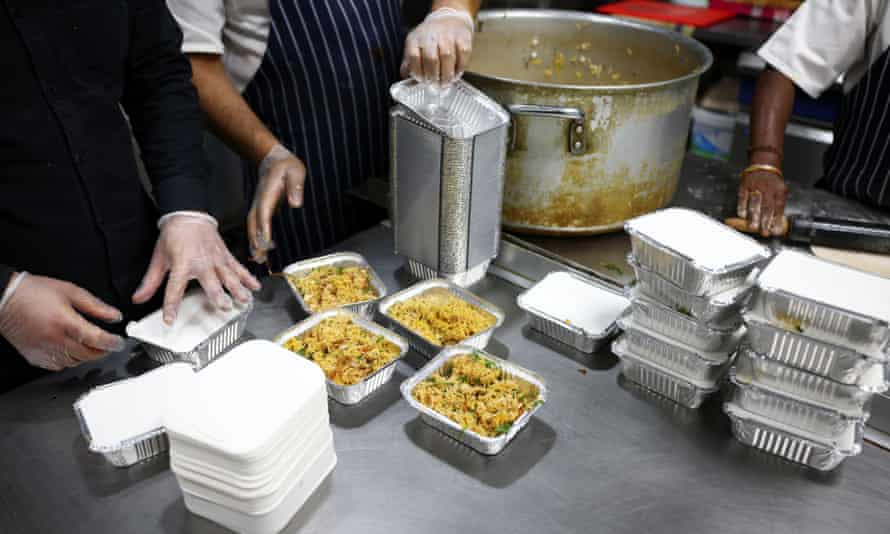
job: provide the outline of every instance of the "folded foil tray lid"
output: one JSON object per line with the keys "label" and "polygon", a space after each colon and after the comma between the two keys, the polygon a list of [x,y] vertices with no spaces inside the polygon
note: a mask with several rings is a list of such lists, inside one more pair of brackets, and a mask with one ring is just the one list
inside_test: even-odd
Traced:
{"label": "folded foil tray lid", "polygon": [[163,414],[167,396],[172,389],[190,383],[196,377],[192,367],[186,363],[174,363],[153,370],[139,376],[122,380],[94,388],[79,398],[74,407],[91,450],[101,453],[118,450],[130,442],[138,442],[141,437],[160,431],[163,427]]}
{"label": "folded foil tray lid", "polygon": [[232,309],[227,311],[216,309],[202,290],[196,289],[188,292],[183,299],[173,325],[166,325],[163,321],[161,309],[157,310],[139,321],[131,322],[126,327],[127,335],[140,341],[177,353],[184,353],[190,351],[224,327],[231,321],[248,310],[250,305],[240,305],[234,302]]}
{"label": "folded foil tray lid", "polygon": [[445,136],[460,139],[468,139],[509,123],[509,115],[499,104],[471,85],[461,80],[444,87],[433,84],[420,83],[409,79],[394,84],[389,90],[393,99],[410,110],[429,127]]}

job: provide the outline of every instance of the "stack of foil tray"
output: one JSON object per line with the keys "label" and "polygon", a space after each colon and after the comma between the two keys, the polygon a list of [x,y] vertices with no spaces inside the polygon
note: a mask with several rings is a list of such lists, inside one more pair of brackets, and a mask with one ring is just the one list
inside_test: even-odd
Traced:
{"label": "stack of foil tray", "polygon": [[732,420],[734,435],[743,443],[804,465],[823,471],[835,469],[845,458],[860,453],[864,425],[868,418],[871,396],[888,388],[890,332],[890,280],[824,261],[800,252],[784,250],[758,276],[744,319],[747,327],[744,345],[731,372],[736,391],[723,408]]}
{"label": "stack of foil tray", "polygon": [[744,332],[740,315],[743,302],[750,292],[749,274],[769,258],[769,250],[751,239],[702,214],[685,209],[671,208],[629,221],[624,228],[631,237],[632,252],[628,260],[635,270],[636,283],[625,290],[632,304],[629,310],[618,322],[624,332],[613,344],[613,351],[622,361],[622,374],[627,379],[689,408],[698,408],[710,394],[718,391],[729,369]]}
{"label": "stack of foil tray", "polygon": [[458,81],[446,89],[435,89],[408,79],[393,85],[389,91],[397,104],[391,111],[391,215],[394,230],[395,252],[405,258],[408,271],[418,280],[444,278],[464,288],[484,278],[491,261],[497,256],[500,235],[500,223],[509,115],[501,106],[465,82]]}

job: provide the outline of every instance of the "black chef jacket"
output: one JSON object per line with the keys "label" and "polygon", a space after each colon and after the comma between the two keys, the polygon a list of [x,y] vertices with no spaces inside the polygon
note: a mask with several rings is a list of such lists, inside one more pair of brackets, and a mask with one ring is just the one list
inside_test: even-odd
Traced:
{"label": "black chef jacket", "polygon": [[[130,298],[148,265],[157,236],[156,223],[159,214],[182,210],[208,210],[207,171],[202,152],[201,116],[188,62],[180,53],[181,33],[162,0],[0,0],[0,158],[0,290],[5,288],[13,271],[20,270],[69,281],[86,289],[131,317],[146,311],[130,305]],[[21,380],[29,371],[20,357],[0,337],[0,392]],[[139,182],[126,116],[139,143],[157,204],[153,203]]]}

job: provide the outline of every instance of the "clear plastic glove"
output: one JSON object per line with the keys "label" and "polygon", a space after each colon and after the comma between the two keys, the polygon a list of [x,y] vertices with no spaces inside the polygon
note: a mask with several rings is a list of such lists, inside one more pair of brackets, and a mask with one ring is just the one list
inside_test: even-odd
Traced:
{"label": "clear plastic glove", "polygon": [[247,228],[251,251],[251,259],[260,265],[267,261],[268,252],[275,247],[271,231],[271,222],[276,209],[282,197],[286,195],[288,204],[292,208],[302,207],[306,172],[306,168],[302,161],[281,145],[279,144],[270,150],[259,166],[259,179],[247,220]]}
{"label": "clear plastic glove", "polygon": [[738,194],[737,213],[739,217],[747,220],[749,229],[754,232],[758,232],[764,237],[783,235],[785,230],[783,219],[788,192],[787,186],[782,178],[774,173],[761,171],[748,174],[743,177]]}
{"label": "clear plastic glove", "polygon": [[401,69],[403,78],[410,76],[418,80],[445,85],[452,83],[462,75],[468,64],[471,56],[474,28],[473,17],[465,11],[444,7],[436,10],[428,15],[423,22],[412,31],[406,39],[404,57]]}
{"label": "clear plastic glove", "polygon": [[121,337],[110,333],[87,321],[83,315],[111,323],[119,322],[122,318],[121,312],[98,299],[87,291],[70,283],[46,277],[22,274],[23,278],[8,297],[0,310],[0,333],[31,365],[53,371],[57,371],[101,358],[109,353],[124,350],[125,342]]}
{"label": "clear plastic glove", "polygon": [[198,280],[209,299],[219,309],[228,310],[232,308],[232,297],[240,303],[248,303],[251,298],[251,290],[260,290],[260,284],[230,253],[218,232],[216,220],[207,214],[195,212],[177,212],[160,218],[159,225],[161,231],[148,269],[139,287],[133,296],[133,302],[139,304],[147,302],[157,291],[168,272],[169,276],[163,306],[163,320],[171,325],[175,320],[188,283],[192,280]]}

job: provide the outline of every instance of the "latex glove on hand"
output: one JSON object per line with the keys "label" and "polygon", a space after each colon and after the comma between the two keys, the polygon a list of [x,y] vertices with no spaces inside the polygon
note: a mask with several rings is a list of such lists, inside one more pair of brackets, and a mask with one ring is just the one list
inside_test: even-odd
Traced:
{"label": "latex glove on hand", "polygon": [[411,76],[416,80],[447,85],[460,78],[470,61],[474,29],[473,17],[468,12],[447,7],[436,10],[428,15],[423,22],[412,31],[406,39],[404,56],[401,71],[403,77]]}
{"label": "latex glove on hand", "polygon": [[784,218],[784,213],[788,192],[787,187],[782,177],[774,173],[765,171],[760,171],[747,174],[743,177],[738,194],[738,200],[737,213],[740,218],[747,220],[749,231],[759,233],[762,237],[781,236],[787,231],[787,222]]}
{"label": "latex glove on hand", "polygon": [[0,333],[31,365],[53,371],[57,371],[101,358],[109,353],[124,350],[125,343],[123,339],[96,326],[85,319],[84,315],[110,323],[122,321],[121,312],[98,299],[87,291],[67,282],[45,277],[19,273],[10,283],[0,306]]}
{"label": "latex glove on hand", "polygon": [[163,306],[163,320],[169,325],[174,322],[188,283],[197,279],[210,301],[219,309],[230,310],[233,305],[232,298],[245,305],[252,298],[251,290],[260,290],[260,283],[230,253],[218,232],[216,220],[208,214],[197,212],[176,212],[164,216],[159,221],[160,234],[148,269],[139,287],[133,296],[133,302],[137,304],[146,303],[157,292],[168,272],[169,274]]}
{"label": "latex glove on hand", "polygon": [[268,252],[276,247],[272,239],[271,224],[274,213],[282,197],[286,195],[288,204],[292,208],[302,207],[306,175],[306,168],[302,161],[281,145],[277,144],[269,152],[260,163],[258,185],[247,217],[247,228],[251,251],[251,259],[258,264],[266,263]]}

